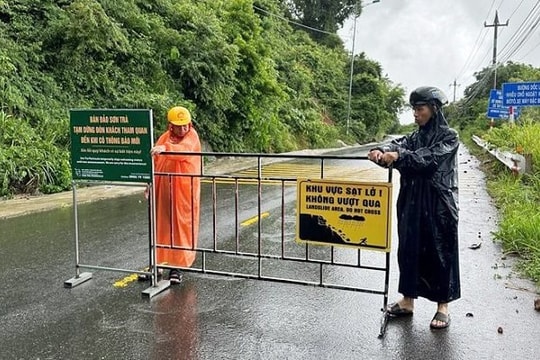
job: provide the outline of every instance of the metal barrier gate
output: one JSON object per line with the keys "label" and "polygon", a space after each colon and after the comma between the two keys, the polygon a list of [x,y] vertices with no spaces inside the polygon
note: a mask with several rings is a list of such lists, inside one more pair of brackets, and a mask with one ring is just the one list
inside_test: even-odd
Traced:
{"label": "metal barrier gate", "polygon": [[[375,252],[368,248],[359,247],[355,249],[298,243],[295,239],[296,186],[299,178],[392,182],[392,169],[384,170],[368,161],[366,156],[257,154],[217,153],[202,153],[202,155],[225,159],[232,157],[244,164],[244,170],[219,172],[201,171],[201,193],[207,197],[201,196],[201,232],[197,246],[189,248],[169,245],[173,249],[194,251],[198,253],[196,262],[189,268],[180,268],[184,271],[286,283],[307,285],[382,295],[382,309],[387,309],[390,262],[390,249]],[[368,276],[360,275],[350,283],[335,281],[344,277],[354,277],[346,270],[364,271]],[[384,311],[380,335],[384,335],[388,316]],[[155,173],[155,176],[187,176],[192,178],[200,176],[163,173]],[[179,155],[194,156],[188,153],[177,153]],[[166,265],[158,265],[164,268],[173,268]],[[372,275],[379,272],[380,277]],[[336,276],[334,269],[339,269]]]}
{"label": "metal barrier gate", "polygon": [[[378,252],[360,245],[354,249],[331,245],[323,246],[296,242],[296,209],[298,179],[336,179],[341,180],[388,183],[392,183],[392,169],[385,171],[373,164],[364,156],[213,153],[162,153],[167,155],[212,157],[223,163],[233,158],[244,167],[217,171],[204,171],[204,165],[199,174],[154,173],[154,177],[180,177],[189,178],[192,184],[197,177],[201,183],[200,230],[198,244],[191,247],[182,247],[171,244],[157,244],[155,240],[155,194],[150,183],[150,256],[148,272],[79,264],[78,232],[76,227],[76,277],[65,282],[65,287],[72,287],[91,278],[91,273],[79,273],[79,268],[88,268],[145,274],[151,277],[151,287],[142,293],[150,298],[169,287],[169,281],[158,281],[158,268],[165,269],[178,268],[164,264],[157,264],[155,251],[159,248],[196,252],[197,256],[194,264],[182,271],[313,286],[382,295],[382,315],[379,337],[384,336],[389,316],[387,312],[390,264],[390,246]],[[74,186],[74,207],[76,220],[76,187]]]}

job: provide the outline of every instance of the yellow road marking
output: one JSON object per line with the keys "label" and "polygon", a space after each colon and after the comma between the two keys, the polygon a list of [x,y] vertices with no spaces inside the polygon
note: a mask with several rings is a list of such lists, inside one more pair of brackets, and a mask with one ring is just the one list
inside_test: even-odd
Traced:
{"label": "yellow road marking", "polygon": [[[114,282],[112,286],[119,288],[127,287],[130,283],[135,281],[138,280],[138,274],[134,273],[121,279]],[[145,271],[145,272],[149,271],[149,267],[145,267],[140,271]],[[168,265],[168,262],[164,262],[157,265]]]}
{"label": "yellow road marking", "polygon": [[126,287],[132,282],[136,281],[138,278],[138,274],[132,274],[128,276],[127,276],[122,279],[116,281],[113,285],[114,287],[118,288],[122,288]]}
{"label": "yellow road marking", "polygon": [[[303,178],[319,178],[321,174],[321,165],[313,164],[278,163],[274,164],[263,165],[261,169],[262,184],[278,185],[282,182],[279,178],[286,178],[290,179]],[[378,181],[383,180],[386,176],[385,172],[373,171],[373,168],[360,168],[351,166],[331,165],[324,165],[323,173],[325,178],[336,178],[348,180],[363,181]],[[257,168],[251,168],[234,173],[233,176],[246,177],[241,179],[236,180],[232,178],[216,178],[215,182],[219,184],[231,184],[238,180],[238,184],[244,185],[257,184],[259,172]],[[292,181],[285,181],[285,186],[294,186],[296,182]],[[202,182],[207,183],[212,183],[212,179],[203,179]],[[263,179],[268,177],[278,178],[279,179]]]}
{"label": "yellow road marking", "polygon": [[261,219],[262,219],[269,216],[269,213],[267,212],[263,212],[265,213],[261,213],[260,216],[255,216],[247,220],[246,220],[239,225],[244,226],[248,226],[253,224],[254,223],[255,223]]}

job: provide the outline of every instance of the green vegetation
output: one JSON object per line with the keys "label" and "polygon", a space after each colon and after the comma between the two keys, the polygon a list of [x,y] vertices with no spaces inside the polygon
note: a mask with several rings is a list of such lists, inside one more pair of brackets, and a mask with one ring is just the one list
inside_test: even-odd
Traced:
{"label": "green vegetation", "polygon": [[[522,260],[519,265],[524,274],[540,285],[540,141],[540,108],[525,108],[515,125],[509,124],[507,120],[495,122],[495,127],[489,131],[489,120],[485,117],[490,88],[493,83],[493,76],[489,69],[485,69],[477,74],[478,81],[467,89],[465,99],[451,106],[449,113],[449,118],[453,126],[461,130],[462,140],[481,157],[487,156],[478,151],[478,146],[471,141],[471,135],[477,135],[498,148],[531,155],[533,165],[531,173],[518,176],[514,175],[508,168],[496,161],[485,167],[488,177],[488,189],[500,211],[501,218],[498,231],[494,234],[496,239],[502,243],[505,252],[518,254]],[[498,89],[503,82],[537,81],[540,77],[540,70],[527,65],[510,63],[498,68]]]}
{"label": "green vegetation", "polygon": [[0,176],[0,189],[9,189],[22,193],[32,193],[39,191],[45,193],[56,192],[63,189],[62,184],[69,184],[71,176],[69,164],[69,154],[57,147],[47,139],[40,138],[36,132],[29,124],[4,113],[0,111],[0,142],[1,146],[0,165],[2,172]]}
{"label": "green vegetation", "polygon": [[485,139],[496,146],[513,150],[522,149],[526,153],[532,155],[533,172],[519,177],[512,175],[507,169],[497,173],[489,183],[489,189],[501,211],[502,219],[495,237],[503,243],[506,251],[519,254],[525,261],[520,265],[526,274],[540,284],[540,170],[538,166],[540,159],[540,144],[537,140],[540,136],[540,122],[533,122],[529,120],[524,120],[519,127],[505,125],[486,134]]}
{"label": "green vegetation", "polygon": [[[349,130],[347,126],[350,58],[335,32],[350,14],[360,15],[361,9],[354,0],[329,1],[281,0],[55,0],[0,1],[0,170],[0,196],[8,197],[21,193],[50,193],[69,189],[71,178],[68,110],[74,108],[152,108],[155,115],[155,134],[165,129],[165,113],[171,106],[182,104],[191,109],[202,139],[214,151],[280,152],[304,148],[334,146],[339,139],[350,143],[377,140],[400,129],[397,116],[404,106],[404,90],[383,76],[382,66],[363,54],[355,55]],[[540,141],[540,109],[524,109],[516,127],[498,120],[490,133],[485,113],[495,74],[491,67],[476,73],[477,82],[466,89],[464,99],[448,107],[447,116],[471,150],[476,146],[470,140],[472,134],[481,136],[498,147],[513,149],[519,148],[532,156],[534,166],[531,174],[515,177],[502,166],[489,167],[489,188],[501,211],[502,219],[497,236],[507,251],[521,254],[525,273],[540,283]],[[509,63],[497,69],[497,89],[503,82],[532,81],[540,79],[540,70],[529,65]],[[321,29],[325,32],[312,32],[308,27]],[[296,26],[286,19],[305,25]]]}
{"label": "green vegetation", "polygon": [[[165,113],[171,106],[182,104],[190,108],[202,139],[214,151],[251,152],[279,152],[305,148],[335,146],[338,139],[350,143],[377,140],[398,126],[398,115],[403,105],[404,90],[383,76],[381,65],[362,54],[355,56],[350,117],[350,131],[346,131],[348,104],[350,58],[335,31],[353,10],[352,1],[339,1],[329,7],[319,0],[320,24],[307,12],[306,1],[256,0],[66,0],[60,1],[0,0],[0,145],[0,196],[8,197],[18,193],[54,192],[70,188],[69,140],[69,108],[149,108],[154,110],[155,135],[160,134],[165,128]],[[286,19],[319,27],[329,33],[322,37],[305,28],[293,24]]]}

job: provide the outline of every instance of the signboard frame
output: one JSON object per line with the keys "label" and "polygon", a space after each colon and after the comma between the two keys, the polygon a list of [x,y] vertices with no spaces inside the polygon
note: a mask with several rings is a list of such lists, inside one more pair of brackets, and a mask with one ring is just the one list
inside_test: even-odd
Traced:
{"label": "signboard frame", "polygon": [[153,121],[152,110],[148,109],[70,109],[71,164],[73,180],[121,182],[152,183],[153,179],[152,161],[150,151],[153,145]]}
{"label": "signboard frame", "polygon": [[520,107],[527,106],[540,106],[540,82],[519,82],[515,83],[502,83],[503,105],[506,106]]}
{"label": "signboard frame", "polygon": [[387,252],[391,252],[392,188],[392,183],[376,182],[372,183],[323,179],[297,179],[297,214],[296,241],[300,243],[309,243],[321,245],[362,248]]}
{"label": "signboard frame", "polygon": [[[509,119],[511,113],[509,107],[503,105],[503,95],[502,90],[495,89],[491,89],[490,94],[486,116],[489,118],[502,119]],[[513,107],[513,111],[514,119],[518,119],[520,112],[520,107]]]}

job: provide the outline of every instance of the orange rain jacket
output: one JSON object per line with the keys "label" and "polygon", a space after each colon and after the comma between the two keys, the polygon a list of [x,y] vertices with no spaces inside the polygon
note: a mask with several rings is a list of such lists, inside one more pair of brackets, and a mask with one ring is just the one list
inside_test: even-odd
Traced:
{"label": "orange rain jacket", "polygon": [[[154,158],[154,171],[181,175],[155,175],[154,185],[156,200],[156,230],[157,264],[184,267],[190,267],[195,260],[196,252],[189,250],[180,250],[174,247],[195,249],[197,245],[199,226],[200,194],[200,177],[190,175],[201,175],[201,156],[181,155],[170,155],[156,154]],[[184,152],[201,152],[201,146],[197,132],[192,126],[188,133],[176,144],[170,143],[170,132],[166,131],[158,140],[155,145],[165,145],[165,151]]]}

